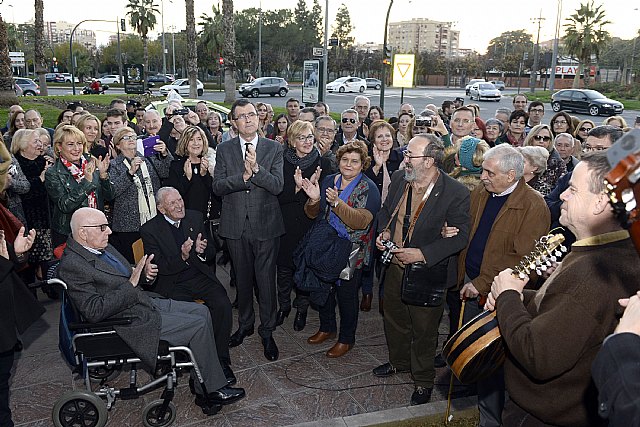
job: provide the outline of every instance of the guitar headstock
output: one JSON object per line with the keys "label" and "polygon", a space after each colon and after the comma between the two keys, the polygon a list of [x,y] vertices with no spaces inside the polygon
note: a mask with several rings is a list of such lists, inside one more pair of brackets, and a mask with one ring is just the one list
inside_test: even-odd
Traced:
{"label": "guitar headstock", "polygon": [[541,237],[536,241],[535,246],[532,252],[524,257],[514,269],[513,274],[522,279],[526,278],[531,271],[535,271],[538,276],[560,258],[563,254],[567,252],[567,248],[562,244],[566,238],[561,234],[550,234]]}

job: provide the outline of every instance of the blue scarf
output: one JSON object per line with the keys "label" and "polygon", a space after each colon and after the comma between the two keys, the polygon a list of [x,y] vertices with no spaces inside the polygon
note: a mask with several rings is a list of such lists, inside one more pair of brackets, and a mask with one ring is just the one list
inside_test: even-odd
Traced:
{"label": "blue scarf", "polygon": [[[350,237],[346,228],[344,224],[332,210],[331,210],[329,218],[329,221],[328,221],[337,232],[340,237],[350,241]],[[362,177],[362,173],[361,173],[339,194],[339,198],[346,203],[347,203],[349,197],[360,181]],[[336,183],[336,187],[339,188],[341,187],[342,175],[340,175]]]}

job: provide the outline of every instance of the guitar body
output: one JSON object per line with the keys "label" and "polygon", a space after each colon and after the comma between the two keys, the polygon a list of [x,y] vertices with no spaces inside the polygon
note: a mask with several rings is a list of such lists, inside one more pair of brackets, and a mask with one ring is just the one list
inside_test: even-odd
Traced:
{"label": "guitar body", "polygon": [[505,355],[504,347],[498,326],[498,322],[494,312],[485,310],[464,325],[445,343],[442,354],[453,373],[462,384],[471,384],[489,376],[504,363]]}

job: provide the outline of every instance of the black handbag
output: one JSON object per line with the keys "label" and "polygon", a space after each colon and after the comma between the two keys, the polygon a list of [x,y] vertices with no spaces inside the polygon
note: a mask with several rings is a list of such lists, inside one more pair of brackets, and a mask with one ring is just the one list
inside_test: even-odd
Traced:
{"label": "black handbag", "polygon": [[447,259],[431,267],[427,267],[427,263],[416,263],[410,264],[405,267],[401,288],[401,299],[403,303],[410,305],[425,307],[435,307],[439,306],[444,302],[447,286],[448,260]]}

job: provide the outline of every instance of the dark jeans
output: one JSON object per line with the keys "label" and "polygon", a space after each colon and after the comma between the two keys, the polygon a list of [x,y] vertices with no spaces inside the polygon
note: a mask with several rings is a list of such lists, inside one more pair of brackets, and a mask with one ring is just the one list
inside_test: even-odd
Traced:
{"label": "dark jeans", "polygon": [[277,265],[277,272],[278,304],[280,310],[287,311],[291,309],[291,292],[295,287],[296,296],[293,302],[293,306],[299,311],[305,313],[307,312],[309,304],[309,293],[300,290],[296,288],[293,280],[294,270],[293,268]]}
{"label": "dark jeans", "polygon": [[337,304],[340,314],[340,325],[338,342],[348,344],[354,344],[357,326],[359,309],[358,292],[358,286],[362,272],[362,269],[357,269],[352,279],[347,281],[343,279],[339,285],[334,285],[324,306],[319,307],[320,331],[325,332],[333,332],[337,331],[336,309],[336,297],[337,299]]}
{"label": "dark jeans", "polygon": [[1,354],[0,355],[0,426],[5,427],[13,427],[14,424],[11,418],[11,412],[9,402],[9,380],[14,358],[13,348],[11,351]]}

